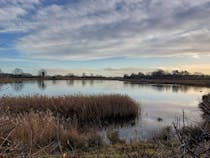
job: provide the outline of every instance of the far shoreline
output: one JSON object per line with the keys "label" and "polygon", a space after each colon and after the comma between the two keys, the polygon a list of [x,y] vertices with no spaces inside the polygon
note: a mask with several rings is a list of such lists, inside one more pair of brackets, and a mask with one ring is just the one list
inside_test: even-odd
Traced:
{"label": "far shoreline", "polygon": [[127,82],[133,84],[173,84],[189,86],[194,86],[205,87],[209,88],[210,86],[210,80],[208,79],[125,79],[121,77],[52,77],[48,76],[50,77],[0,77],[0,83],[3,84],[19,82],[30,81],[36,81],[57,80],[55,81],[64,80],[96,80],[115,81],[120,81]]}

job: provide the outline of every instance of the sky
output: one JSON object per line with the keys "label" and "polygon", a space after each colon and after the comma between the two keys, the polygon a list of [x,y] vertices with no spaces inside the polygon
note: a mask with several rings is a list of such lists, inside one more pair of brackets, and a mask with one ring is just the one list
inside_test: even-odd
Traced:
{"label": "sky", "polygon": [[96,75],[117,76],[125,74],[135,73],[140,71],[147,73],[159,69],[163,69],[169,71],[176,69],[183,70],[187,70],[191,72],[201,72],[206,74],[210,74],[210,0],[0,0],[0,69],[4,72],[11,72],[16,68],[20,68],[28,73],[37,74],[38,70],[43,68],[47,70],[49,74],[63,74],[74,73],[79,75],[85,72],[88,74],[92,73]]}

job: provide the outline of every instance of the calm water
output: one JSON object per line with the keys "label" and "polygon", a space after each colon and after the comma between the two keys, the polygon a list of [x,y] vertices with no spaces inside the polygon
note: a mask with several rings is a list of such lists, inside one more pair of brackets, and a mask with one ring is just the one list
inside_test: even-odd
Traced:
{"label": "calm water", "polygon": [[[141,109],[141,113],[137,124],[133,126],[125,126],[118,129],[120,133],[121,137],[128,139],[144,138],[148,138],[164,126],[171,125],[175,118],[181,116],[184,110],[186,118],[189,124],[193,123],[197,123],[201,120],[200,111],[197,104],[201,101],[201,96],[209,92],[210,92],[210,88],[204,88],[188,86],[173,85],[143,84],[132,84],[124,82],[116,81],[104,81],[94,80],[88,81],[75,80],[73,81],[48,81],[30,82],[7,84],[0,84],[0,95],[10,95],[14,96],[23,95],[30,95],[37,94],[53,96],[61,95],[82,94],[126,94],[134,99],[140,103]],[[158,121],[158,118],[162,118],[162,121]]]}

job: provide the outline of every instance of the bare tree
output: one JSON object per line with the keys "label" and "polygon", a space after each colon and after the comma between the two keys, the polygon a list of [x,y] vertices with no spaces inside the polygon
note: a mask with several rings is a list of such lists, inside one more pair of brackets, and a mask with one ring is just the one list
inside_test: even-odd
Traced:
{"label": "bare tree", "polygon": [[38,73],[40,77],[46,77],[47,73],[48,72],[44,69],[40,69]]}
{"label": "bare tree", "polygon": [[24,73],[22,69],[18,68],[16,68],[13,70],[13,74],[18,75],[22,75]]}
{"label": "bare tree", "polygon": [[86,73],[82,73],[82,77],[86,77]]}
{"label": "bare tree", "polygon": [[68,72],[67,77],[74,77],[75,76],[74,73],[69,73]]}

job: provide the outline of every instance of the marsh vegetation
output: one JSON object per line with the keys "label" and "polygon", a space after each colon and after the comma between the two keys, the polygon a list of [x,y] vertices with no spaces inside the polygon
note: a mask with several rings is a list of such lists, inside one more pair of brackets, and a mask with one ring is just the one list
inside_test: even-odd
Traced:
{"label": "marsh vegetation", "polygon": [[[15,157],[19,156],[24,157],[61,157],[68,158],[104,157],[102,158],[111,157],[117,157],[134,158],[138,157],[147,158],[152,158],[183,157],[208,158],[210,150],[210,137],[209,118],[210,94],[204,96],[200,105],[200,107],[203,112],[204,119],[201,123],[194,126],[189,126],[185,125],[184,113],[182,118],[175,120],[171,127],[164,128],[157,134],[153,138],[146,141],[137,140],[128,142],[120,138],[118,132],[110,129],[108,133],[108,137],[109,143],[105,142],[102,136],[97,131],[95,128],[89,128],[85,130],[73,124],[66,123],[66,118],[59,117],[61,114],[55,115],[50,110],[36,110],[31,108],[31,111],[24,110],[16,111],[16,115],[13,115],[13,111],[8,110],[1,113],[0,124],[1,131],[0,132],[0,150],[3,157]],[[10,98],[6,97],[0,103],[4,103],[6,99],[10,104],[19,98]],[[183,122],[185,126],[179,126]],[[22,102],[27,99],[21,98]],[[32,96],[35,97],[42,97],[40,96]],[[48,101],[50,98],[46,97]]]}
{"label": "marsh vegetation", "polygon": [[112,123],[116,124],[134,120],[138,117],[139,105],[133,100],[127,96],[123,95],[106,95],[86,96],[80,95],[52,97],[36,95],[34,96],[30,96],[14,97],[4,96],[0,98],[0,129],[1,127],[0,136],[0,149],[1,153],[7,153],[20,155],[35,156],[46,152],[50,154],[63,153],[63,151],[70,151],[78,149],[84,150],[90,147],[97,147],[103,144],[102,136],[97,133],[97,130]]}
{"label": "marsh vegetation", "polygon": [[[76,95],[64,95],[58,96],[54,95],[50,96],[42,95],[24,95],[18,91],[13,91],[20,95],[2,95],[0,98],[0,156],[15,157],[19,156],[24,157],[62,157],[96,157],[164,157],[181,157],[184,155],[187,157],[193,157],[193,153],[197,157],[207,157],[209,149],[209,124],[208,120],[209,112],[209,95],[204,96],[199,106],[202,110],[203,121],[198,124],[191,125],[185,122],[183,127],[182,117],[173,121],[174,123],[164,128],[160,127],[159,132],[146,139],[125,139],[120,131],[121,128],[115,128],[115,126],[123,126],[127,124],[135,124],[138,119],[141,108],[138,103],[126,95],[110,94],[110,92],[106,95],[97,95],[89,93],[85,95],[80,94]],[[158,93],[165,92],[162,99],[167,99],[167,95],[172,92],[176,98],[176,103],[180,96],[181,100],[186,92],[196,92],[196,98],[205,92],[204,88],[173,85],[150,85],[149,94],[150,99],[153,95],[156,97]],[[126,91],[130,91],[129,96],[145,94],[149,85],[141,85],[124,83],[122,88],[126,87]],[[50,94],[52,84],[57,92],[60,94],[59,87],[66,87],[68,82],[64,81],[60,82],[44,81],[48,88],[40,90]],[[75,83],[78,88],[87,88],[88,93],[98,81],[93,83],[88,81],[83,86],[83,82],[75,81],[69,85],[73,91]],[[158,113],[160,115],[153,116],[156,124],[160,126],[169,119]],[[115,89],[121,87],[115,82],[107,81],[104,87],[111,87]],[[168,107],[172,108],[169,103],[174,100],[170,100],[165,107],[161,102],[160,110],[164,111]],[[132,126],[128,128],[129,134],[133,135]],[[29,83],[24,86],[23,91],[30,88]],[[11,84],[3,85],[2,90],[6,93],[5,87]],[[151,103],[158,105],[157,99]],[[144,91],[135,91],[141,87]],[[191,100],[194,97],[185,95]],[[100,85],[104,82],[100,81]]]}
{"label": "marsh vegetation", "polygon": [[94,122],[103,124],[107,122],[116,122],[126,120],[130,120],[134,119],[138,117],[138,112],[139,108],[138,103],[133,100],[125,95],[88,95],[90,96],[84,95],[79,95],[50,97],[48,96],[35,95],[33,96],[26,96],[14,97],[4,96],[0,98],[0,102],[1,106],[0,108],[1,114],[8,113],[13,116],[26,113],[33,112],[51,112],[55,116],[61,117],[65,119],[72,120],[77,120],[80,125],[84,125],[88,123],[94,123]]}

